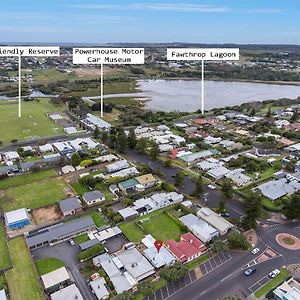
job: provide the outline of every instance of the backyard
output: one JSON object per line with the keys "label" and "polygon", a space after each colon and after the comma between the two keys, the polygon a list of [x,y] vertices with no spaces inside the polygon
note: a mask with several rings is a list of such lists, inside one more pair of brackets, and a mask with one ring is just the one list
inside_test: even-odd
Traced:
{"label": "backyard", "polygon": [[[120,227],[127,238],[131,241],[135,243],[139,243],[146,234],[150,234],[156,239],[165,241],[171,239],[179,240],[181,235],[186,232],[183,226],[178,223],[163,210],[159,210],[144,216],[139,217],[138,219],[125,223],[121,224]],[[141,227],[140,229],[139,224]]]}
{"label": "backyard", "polygon": [[37,208],[51,204],[55,203],[60,200],[64,199],[71,190],[63,180],[58,178],[57,178],[47,180],[24,185],[8,189],[4,191],[4,195],[0,200],[0,206],[4,212],[5,212],[20,208],[27,208],[32,209]]}
{"label": "backyard", "polygon": [[12,257],[14,268],[6,272],[6,277],[10,293],[11,299],[18,300],[35,300],[44,299],[43,294],[38,281],[36,271],[30,255],[27,248],[26,243],[23,237],[19,237],[9,241],[10,252]]}
{"label": "backyard", "polygon": [[[0,134],[1,140],[4,144],[9,142],[12,140],[26,140],[39,137],[47,136],[64,135],[63,128],[51,121],[49,117],[45,114],[52,112],[58,112],[63,110],[65,106],[59,106],[57,107],[51,104],[48,99],[44,99],[37,102],[38,101],[22,102],[22,117],[18,119],[18,106],[9,104],[7,105],[1,105],[0,116]],[[7,131],[7,124],[10,124],[10,128]]]}

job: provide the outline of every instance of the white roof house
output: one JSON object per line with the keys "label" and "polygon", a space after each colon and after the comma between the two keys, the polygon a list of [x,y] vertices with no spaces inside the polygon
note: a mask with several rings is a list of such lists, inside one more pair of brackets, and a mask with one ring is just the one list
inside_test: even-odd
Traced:
{"label": "white roof house", "polygon": [[100,129],[103,129],[110,130],[111,126],[111,124],[96,116],[92,114],[88,113],[86,116],[86,117],[82,122],[86,124],[94,129],[97,127]]}
{"label": "white roof house", "polygon": [[106,283],[104,278],[102,277],[99,278],[90,282],[90,285],[93,292],[97,298],[98,300],[105,299],[109,298],[109,292],[106,287]]}
{"label": "white roof house", "polygon": [[75,284],[72,284],[50,295],[51,299],[52,300],[74,300],[72,299],[80,300],[84,300],[79,290]]}
{"label": "white roof house", "polygon": [[99,143],[94,141],[93,139],[89,138],[78,138],[76,139],[69,142],[69,143],[74,149],[78,151],[84,149],[82,148],[92,149],[96,148],[99,144]]}
{"label": "white roof house", "polygon": [[53,152],[54,150],[52,145],[48,143],[47,144],[39,146],[39,151],[43,153],[48,152]]}
{"label": "white roof house", "polygon": [[129,167],[129,162],[128,164],[127,160],[122,160],[115,162],[106,166],[107,171],[110,173],[112,173]]}
{"label": "white roof house", "polygon": [[175,263],[176,262],[176,258],[168,251],[166,247],[161,247],[159,253],[157,250],[154,245],[155,239],[149,234],[142,239],[142,243],[146,246],[147,250],[144,250],[144,254],[146,257],[155,268],[159,268],[165,266],[169,266]]}
{"label": "white roof house", "polygon": [[265,197],[269,198],[271,200],[275,200],[280,198],[288,194],[292,194],[299,190],[300,190],[300,183],[297,181],[289,181],[285,178],[281,178],[281,179],[270,181],[262,184],[257,187]]}
{"label": "white roof house", "polygon": [[65,267],[62,267],[46,274],[41,276],[41,279],[46,289],[48,289],[61,283],[65,282],[70,279],[69,273]]}
{"label": "white roof house", "polygon": [[4,289],[0,290],[0,300],[7,300],[6,294]]}
{"label": "white roof house", "polygon": [[220,167],[212,169],[210,169],[207,173],[208,175],[217,180],[221,179],[226,176],[226,175],[230,173],[230,170],[225,167],[221,166]]}
{"label": "white roof house", "polygon": [[8,151],[10,152],[5,152],[4,155],[5,160],[12,161],[20,159],[20,157],[18,153],[19,152],[13,151]]}
{"label": "white roof house", "polygon": [[189,215],[182,216],[179,220],[186,226],[187,226],[190,231],[203,242],[207,243],[217,236],[219,236],[219,232],[213,227],[211,226],[206,222],[202,220],[201,220],[196,216],[192,214],[187,214]]}
{"label": "white roof house", "polygon": [[108,174],[107,176],[108,178],[111,177],[123,177],[137,175],[139,174],[139,172],[136,167],[128,167],[130,168],[126,168],[113,173]]}
{"label": "white roof house", "polygon": [[217,229],[220,234],[221,235],[226,234],[230,229],[234,227],[234,225],[210,209],[206,207],[198,210],[197,215],[200,218],[212,226]]}
{"label": "white roof house", "polygon": [[251,180],[251,178],[245,174],[244,175],[245,170],[240,168],[232,171],[230,171],[230,173],[226,175],[225,176],[230,179],[235,183],[235,185],[240,187],[241,186],[248,184]]}

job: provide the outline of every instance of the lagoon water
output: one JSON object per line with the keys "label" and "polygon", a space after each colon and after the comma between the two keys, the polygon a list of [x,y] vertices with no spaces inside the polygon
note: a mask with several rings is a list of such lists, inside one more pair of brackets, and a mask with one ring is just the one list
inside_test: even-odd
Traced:
{"label": "lagoon water", "polygon": [[[294,99],[300,96],[300,86],[267,84],[259,83],[233,82],[213,81],[205,81],[204,87],[205,103],[205,109],[219,108],[229,106],[238,105],[247,102],[288,98]],[[146,102],[146,107],[154,110],[171,111],[175,110],[192,112],[201,108],[201,82],[194,80],[140,80],[138,83],[138,89],[142,91],[141,95],[150,99],[150,101]]]}

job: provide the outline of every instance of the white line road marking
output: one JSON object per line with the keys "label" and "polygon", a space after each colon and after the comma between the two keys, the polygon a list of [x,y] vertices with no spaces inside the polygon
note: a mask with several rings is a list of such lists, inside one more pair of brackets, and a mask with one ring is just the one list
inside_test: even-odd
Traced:
{"label": "white line road marking", "polygon": [[199,294],[200,296],[207,292],[207,290],[204,290],[203,292]]}
{"label": "white line road marking", "polygon": [[232,273],[230,274],[222,279],[221,280],[222,283],[224,281],[233,275],[235,273]]}

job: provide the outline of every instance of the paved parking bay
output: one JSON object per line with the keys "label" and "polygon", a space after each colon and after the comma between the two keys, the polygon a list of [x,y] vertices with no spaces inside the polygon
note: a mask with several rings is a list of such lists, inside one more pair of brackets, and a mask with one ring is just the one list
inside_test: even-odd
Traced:
{"label": "paved parking bay", "polygon": [[[196,275],[195,270],[191,270],[186,276],[177,282],[173,282],[169,283],[164,287],[157,291],[151,296],[145,298],[145,300],[163,300],[168,298],[174,294],[181,290],[195,281],[202,278]],[[211,258],[207,261],[197,267],[201,270],[202,276],[212,271],[232,259],[230,255],[227,251],[225,251]]]}
{"label": "paved parking bay", "polygon": [[249,286],[249,291],[250,289],[251,293],[253,293],[259,289],[269,281],[270,281],[270,277],[269,279],[268,275],[266,275],[250,287]]}

